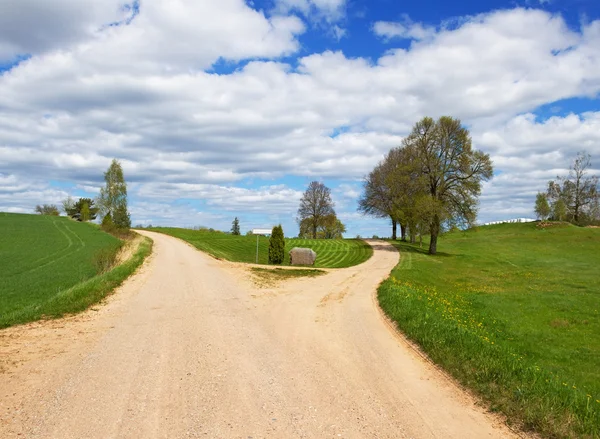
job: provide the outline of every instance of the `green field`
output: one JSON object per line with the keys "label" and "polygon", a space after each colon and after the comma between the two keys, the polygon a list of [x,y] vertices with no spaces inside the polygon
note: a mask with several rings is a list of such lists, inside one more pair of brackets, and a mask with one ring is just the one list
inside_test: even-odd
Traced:
{"label": "green field", "polygon": [[[197,248],[217,258],[237,262],[256,263],[256,236],[236,236],[219,232],[213,232],[205,230],[196,231],[187,229],[171,228],[152,228],[150,230],[170,235],[185,240]],[[286,248],[284,265],[289,265],[289,250],[294,247],[312,248],[318,254],[314,267],[325,268],[341,268],[357,265],[369,259],[372,254],[372,248],[364,241],[354,239],[331,240],[285,239]],[[268,264],[268,252],[269,238],[259,236],[258,264]]]}
{"label": "green field", "polygon": [[418,342],[434,361],[440,364],[465,384],[488,400],[492,409],[503,412],[524,428],[534,430],[550,437],[600,437],[600,283],[597,276],[600,263],[600,229],[578,228],[564,223],[541,229],[536,223],[495,225],[446,234],[439,243],[439,255],[426,255],[426,248],[398,242],[394,244],[401,250],[401,260],[389,279],[379,288],[379,298],[383,309],[409,337]]}
{"label": "green field", "polygon": [[99,276],[96,255],[103,250],[116,251],[121,245],[120,241],[91,224],[79,223],[63,217],[0,213],[0,328],[37,319],[44,316],[58,316],[68,312],[74,312],[83,309],[101,298],[97,293],[101,290],[106,294],[106,286],[100,280],[117,279],[110,272]]}

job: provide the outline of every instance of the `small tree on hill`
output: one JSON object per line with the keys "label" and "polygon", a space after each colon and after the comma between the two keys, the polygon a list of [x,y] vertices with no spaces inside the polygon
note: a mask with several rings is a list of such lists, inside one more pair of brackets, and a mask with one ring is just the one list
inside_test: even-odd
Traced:
{"label": "small tree on hill", "polygon": [[301,199],[298,211],[298,223],[302,225],[302,221],[306,221],[306,223],[310,229],[313,239],[317,238],[318,229],[323,226],[326,218],[330,215],[335,215],[334,204],[331,198],[331,193],[330,189],[320,182],[312,181]]}
{"label": "small tree on hill", "polygon": [[[591,176],[587,174],[591,166],[591,158],[589,154],[584,152],[580,152],[575,159],[567,177],[557,177],[557,181],[550,181],[548,184],[547,196],[551,202],[554,213],[552,219],[558,219],[557,216],[563,216],[565,220],[578,225],[584,225],[598,220],[598,214],[597,207],[600,202],[600,195],[599,180],[597,176]],[[556,204],[561,203],[557,209]],[[562,215],[555,215],[559,213]]]}
{"label": "small tree on hill", "polygon": [[284,259],[285,251],[285,243],[283,230],[281,225],[273,227],[271,235],[269,242],[269,263],[274,264],[279,264],[283,263]]}
{"label": "small tree on hill", "polygon": [[101,189],[98,200],[103,216],[110,215],[113,223],[116,227],[126,229],[130,228],[131,224],[130,216],[127,207],[127,188],[121,164],[115,158],[104,175],[106,186]]}
{"label": "small tree on hill", "polygon": [[90,221],[96,219],[99,209],[99,208],[94,205],[94,200],[87,198],[80,198],[76,203],[69,197],[63,201],[63,209],[68,216],[79,221]]}
{"label": "small tree on hill", "polygon": [[55,205],[47,204],[43,204],[45,205],[37,205],[35,208],[35,212],[38,213],[42,215],[55,216],[59,216],[59,210],[57,206]]}
{"label": "small tree on hill", "polygon": [[551,209],[545,194],[538,192],[536,197],[535,208],[535,212],[539,220],[545,221],[549,217],[551,213]]}
{"label": "small tree on hill", "polygon": [[240,235],[240,228],[239,221],[238,217],[235,217],[234,221],[232,222],[232,226],[231,231],[232,235]]}

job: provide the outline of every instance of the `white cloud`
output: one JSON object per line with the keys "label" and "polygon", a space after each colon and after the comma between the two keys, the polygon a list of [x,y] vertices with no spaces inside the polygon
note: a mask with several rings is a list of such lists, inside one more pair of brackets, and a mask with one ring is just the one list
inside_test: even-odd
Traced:
{"label": "white cloud", "polygon": [[[83,34],[75,32],[56,46],[40,48],[36,56],[0,76],[0,171],[5,177],[5,193],[22,193],[17,187],[35,178],[37,187],[46,190],[43,180],[71,181],[89,189],[101,184],[102,174],[114,156],[121,159],[136,201],[131,207],[143,218],[151,217],[136,207],[140,203],[162,203],[189,196],[216,210],[233,209],[268,212],[292,219],[297,208],[298,189],[242,188],[248,178],[275,181],[284,176],[358,180],[372,168],[390,148],[400,144],[402,137],[421,116],[448,114],[461,118],[471,128],[476,146],[492,154],[497,168],[505,172],[487,185],[482,202],[482,215],[498,215],[507,209],[499,200],[504,193],[508,199],[519,188],[508,183],[528,181],[523,176],[539,172],[535,185],[567,166],[574,153],[584,148],[598,155],[598,113],[552,118],[541,124],[530,114],[537,106],[572,97],[596,97],[600,88],[600,21],[583,24],[580,31],[570,30],[561,17],[540,11],[519,9],[489,13],[466,19],[456,29],[444,27],[412,42],[409,49],[394,49],[379,59],[349,58],[340,52],[313,53],[298,60],[298,68],[277,61],[281,55],[292,53],[299,47],[295,37],[305,29],[299,19],[291,14],[268,18],[239,0],[192,2],[146,2],[131,24]],[[256,59],[230,75],[208,73],[214,62],[220,60]],[[522,200],[512,205],[524,210],[532,191],[523,189]],[[3,200],[0,209],[27,205]],[[31,206],[47,200],[24,198]],[[343,196],[344,208],[350,209],[351,199]],[[332,2],[334,10],[344,3]],[[93,16],[89,23],[103,22]]]}
{"label": "white cloud", "polygon": [[80,42],[93,39],[104,25],[122,20],[129,12],[123,9],[123,0],[87,0],[83,2],[74,2],[70,0],[54,0],[50,2],[46,0],[4,0],[0,6],[0,61],[10,60],[18,55],[37,54],[57,49],[66,49]]}
{"label": "white cloud", "polygon": [[275,11],[279,13],[286,14],[292,11],[300,12],[305,16],[312,19],[323,20],[330,22],[334,22],[339,20],[345,16],[345,11],[347,3],[347,0],[275,0]]}
{"label": "white cloud", "polygon": [[436,33],[435,27],[413,22],[408,16],[404,16],[402,20],[398,22],[384,21],[379,21],[373,24],[373,32],[378,36],[388,40],[396,38],[406,39],[421,40],[432,38]]}

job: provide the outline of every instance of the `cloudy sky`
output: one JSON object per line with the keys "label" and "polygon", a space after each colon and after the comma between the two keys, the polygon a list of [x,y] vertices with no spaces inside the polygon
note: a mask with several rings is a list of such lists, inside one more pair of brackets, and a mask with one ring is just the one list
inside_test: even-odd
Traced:
{"label": "cloudy sky", "polygon": [[484,187],[480,205],[480,222],[531,216],[535,193],[557,174],[564,174],[579,150],[590,152],[595,169],[600,171],[600,3],[596,0],[486,0],[401,2],[394,0],[52,0],[1,0],[0,5],[0,211],[31,213],[37,203],[58,203],[67,196],[96,196],[112,157],[121,160],[128,184],[133,224],[211,227],[228,231],[235,216],[240,218],[242,230],[282,223],[287,236],[297,235],[296,214],[301,193],[313,179],[330,186],[338,214],[347,225],[349,236],[389,235],[388,222],[361,216],[355,210],[363,179],[390,148],[398,145],[416,121],[425,116],[450,115],[461,119],[471,132],[474,146],[492,155],[496,177]]}

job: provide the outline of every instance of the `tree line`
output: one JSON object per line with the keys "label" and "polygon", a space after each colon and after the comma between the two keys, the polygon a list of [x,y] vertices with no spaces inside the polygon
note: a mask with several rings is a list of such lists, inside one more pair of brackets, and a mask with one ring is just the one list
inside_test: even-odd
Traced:
{"label": "tree line", "polygon": [[[83,197],[75,201],[71,196],[67,197],[62,203],[62,209],[66,215],[78,221],[85,222],[95,220],[98,216],[102,216],[102,227],[110,231],[115,230],[128,230],[131,226],[131,221],[127,203],[127,185],[125,181],[122,167],[119,161],[113,159],[112,163],[104,174],[105,185],[100,190],[99,196],[95,199]],[[56,205],[48,204],[35,206],[35,212],[45,215],[59,216],[60,212]]]}
{"label": "tree line", "polygon": [[426,117],[415,124],[411,132],[403,141],[401,146],[391,149],[380,163],[365,177],[363,191],[358,203],[358,211],[377,217],[390,219],[392,226],[392,239],[397,239],[397,226],[401,231],[401,239],[405,241],[408,234],[412,243],[425,234],[430,234],[429,253],[436,254],[438,237],[444,227],[471,226],[476,221],[478,199],[483,182],[493,177],[493,167],[489,155],[473,148],[469,131],[455,118],[444,116],[436,120]]}
{"label": "tree line", "polygon": [[579,152],[570,168],[567,176],[557,178],[548,182],[546,192],[537,192],[535,204],[535,213],[540,220],[564,221],[581,226],[600,223],[600,202],[599,181],[597,175],[589,176],[589,170],[591,166],[591,155],[585,152]]}

